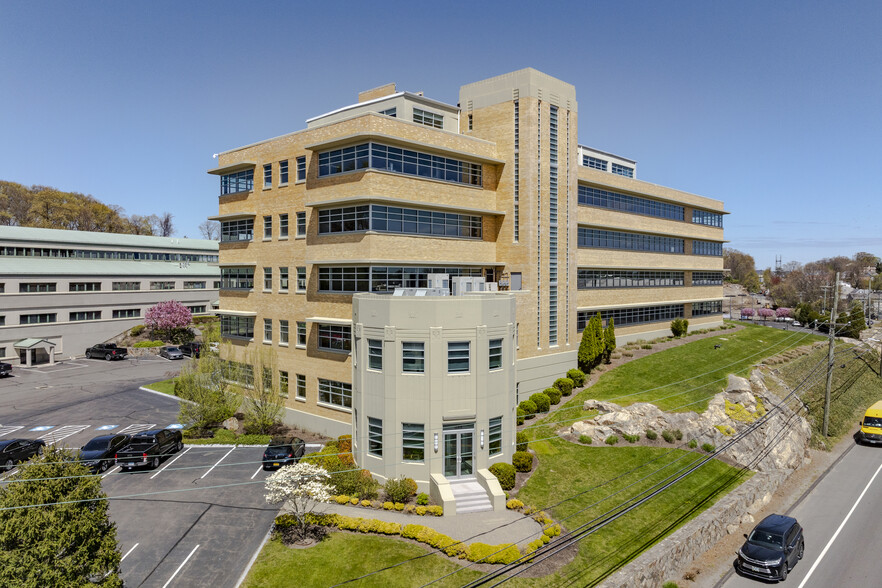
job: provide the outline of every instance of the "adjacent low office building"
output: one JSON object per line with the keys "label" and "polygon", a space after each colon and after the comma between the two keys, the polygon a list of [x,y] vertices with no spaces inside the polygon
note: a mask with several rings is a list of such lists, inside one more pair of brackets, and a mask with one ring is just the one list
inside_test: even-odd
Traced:
{"label": "adjacent low office building", "polygon": [[87,347],[109,339],[144,321],[145,310],[161,301],[176,300],[189,307],[194,314],[209,313],[218,299],[219,277],[217,241],[5,226],[0,226],[0,358],[26,365],[53,361],[57,358],[81,356]]}
{"label": "adjacent low office building", "polygon": [[[359,378],[375,377],[362,371],[353,353],[353,296],[365,292],[374,296],[356,304],[380,305],[375,296],[390,296],[398,288],[428,288],[430,275],[445,274],[451,278],[483,278],[484,282],[515,301],[512,350],[514,389],[508,397],[501,435],[507,448],[514,444],[513,416],[518,400],[545,388],[575,365],[582,330],[590,317],[599,312],[605,323],[613,319],[619,342],[665,335],[673,318],[686,317],[694,329],[722,323],[723,204],[719,201],[639,180],[634,160],[579,144],[576,93],[574,86],[530,68],[462,86],[457,106],[386,86],[361,93],[357,103],[308,120],[305,129],[219,153],[214,173],[220,180],[219,214],[213,218],[222,223],[220,251],[222,335],[233,344],[230,359],[242,361],[246,351],[262,345],[275,349],[280,373],[272,375],[287,395],[288,421],[329,434],[355,433],[356,454],[364,455],[371,419],[382,419],[383,456],[405,461],[402,426],[408,416],[367,403]],[[425,456],[434,452],[434,437],[456,424],[488,432],[490,416],[440,422],[435,412],[422,421]],[[403,365],[405,340],[383,339],[384,367],[389,353],[396,370]],[[438,315],[435,309],[404,314],[405,324]],[[477,322],[463,329],[491,328],[482,316],[462,312]],[[436,301],[457,325],[456,304]],[[486,351],[479,346],[468,350],[471,367]],[[463,375],[440,373],[436,377],[453,381]],[[447,326],[442,319],[417,330]],[[385,476],[404,471],[385,464]],[[386,374],[400,391],[399,374]],[[377,309],[377,318],[395,312]],[[408,403],[397,392],[395,403]]]}

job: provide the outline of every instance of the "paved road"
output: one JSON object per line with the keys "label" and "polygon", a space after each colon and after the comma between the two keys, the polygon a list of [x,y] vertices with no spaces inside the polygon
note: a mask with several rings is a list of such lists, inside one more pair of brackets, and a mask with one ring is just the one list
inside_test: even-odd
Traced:
{"label": "paved road", "polygon": [[[121,472],[115,467],[102,474],[102,487],[110,500],[110,514],[116,525],[123,558],[121,572],[127,587],[164,588],[199,586],[233,588],[270,527],[279,506],[265,503],[263,481],[267,475],[260,466],[263,447],[238,448],[193,446],[165,459],[157,470]],[[182,362],[171,363],[158,358],[109,362],[101,360],[68,360],[58,365],[28,369],[15,367],[13,377],[0,380],[0,438],[40,438],[76,449],[96,435],[166,427],[177,423],[179,406],[175,398],[138,390],[141,385],[173,376]]]}
{"label": "paved road", "polygon": [[[797,518],[805,529],[806,547],[804,559],[793,569],[787,580],[787,585],[795,588],[828,587],[835,586],[840,588],[882,586],[878,564],[879,555],[882,551],[882,536],[879,532],[882,509],[882,448],[855,445],[847,450],[842,457],[788,514]],[[733,574],[717,585],[726,588],[755,587],[759,581]]]}

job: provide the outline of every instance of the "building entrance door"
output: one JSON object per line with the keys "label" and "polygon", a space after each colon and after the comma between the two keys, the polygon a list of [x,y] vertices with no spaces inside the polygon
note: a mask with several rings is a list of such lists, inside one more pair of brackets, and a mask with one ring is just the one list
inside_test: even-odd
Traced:
{"label": "building entrance door", "polygon": [[459,478],[473,475],[474,465],[474,423],[444,427],[444,475],[448,478]]}

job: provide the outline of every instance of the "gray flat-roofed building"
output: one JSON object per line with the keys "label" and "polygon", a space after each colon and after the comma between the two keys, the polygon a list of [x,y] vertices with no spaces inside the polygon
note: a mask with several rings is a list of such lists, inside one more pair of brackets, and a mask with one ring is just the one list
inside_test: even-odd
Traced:
{"label": "gray flat-roofed building", "polygon": [[175,300],[190,308],[194,314],[209,314],[217,301],[220,278],[217,241],[207,240],[20,227],[0,226],[0,358],[23,363],[23,347],[16,344],[26,339],[44,340],[51,344],[54,356],[45,360],[82,355],[87,347],[106,340],[142,322],[147,309],[160,301]]}

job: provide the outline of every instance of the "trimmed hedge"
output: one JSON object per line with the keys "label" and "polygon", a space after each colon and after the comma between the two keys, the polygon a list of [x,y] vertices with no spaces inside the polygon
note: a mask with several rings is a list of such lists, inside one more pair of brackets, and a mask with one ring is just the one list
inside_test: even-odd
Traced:
{"label": "trimmed hedge", "polygon": [[554,387],[558,389],[563,396],[568,396],[572,393],[575,383],[573,379],[567,377],[557,379],[554,383]]}
{"label": "trimmed hedge", "polygon": [[562,394],[561,390],[557,388],[552,387],[544,390],[542,393],[549,397],[551,405],[556,405],[560,402]]}
{"label": "trimmed hedge", "polygon": [[530,396],[530,400],[535,404],[537,408],[537,412],[543,413],[547,413],[550,409],[551,403],[549,397],[543,393],[539,392],[540,393],[535,393]]}
{"label": "trimmed hedge", "polygon": [[519,405],[519,409],[523,410],[525,419],[531,419],[535,417],[538,411],[536,404],[531,400],[523,400]]}
{"label": "trimmed hedge", "polygon": [[502,462],[492,464],[489,468],[489,470],[498,480],[502,489],[507,491],[512,489],[515,484],[515,475],[516,471],[514,465]]}
{"label": "trimmed hedge", "polygon": [[516,415],[517,425],[523,425],[525,420],[525,412],[519,405],[516,412]]}
{"label": "trimmed hedge", "polygon": [[140,324],[135,326],[130,329],[130,335],[133,336],[137,336],[139,335],[145,330],[146,326],[142,324]]}
{"label": "trimmed hedge", "polygon": [[533,455],[525,451],[516,451],[512,457],[512,464],[518,472],[530,472],[532,469]]}
{"label": "trimmed hedge", "polygon": [[571,379],[576,387],[580,387],[585,384],[586,376],[584,372],[577,368],[574,368],[567,371],[567,378]]}
{"label": "trimmed hedge", "polygon": [[155,341],[144,341],[138,342],[133,345],[133,348],[147,348],[160,347],[166,344],[162,341],[157,340]]}

